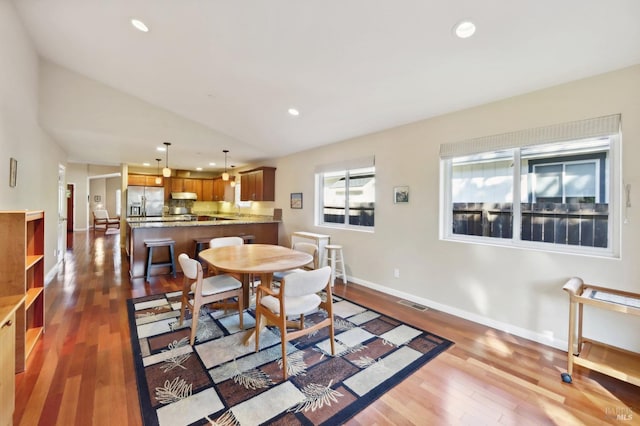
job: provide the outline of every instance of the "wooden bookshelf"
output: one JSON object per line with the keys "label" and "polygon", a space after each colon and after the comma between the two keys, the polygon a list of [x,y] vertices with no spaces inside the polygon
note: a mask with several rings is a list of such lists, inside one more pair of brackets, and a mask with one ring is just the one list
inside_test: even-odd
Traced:
{"label": "wooden bookshelf", "polygon": [[3,231],[3,237],[0,241],[0,251],[4,254],[0,259],[0,269],[3,273],[0,277],[0,296],[21,296],[23,301],[16,311],[15,324],[15,373],[25,371],[26,359],[44,331],[44,299],[45,295],[44,284],[44,211],[0,211],[0,227]]}

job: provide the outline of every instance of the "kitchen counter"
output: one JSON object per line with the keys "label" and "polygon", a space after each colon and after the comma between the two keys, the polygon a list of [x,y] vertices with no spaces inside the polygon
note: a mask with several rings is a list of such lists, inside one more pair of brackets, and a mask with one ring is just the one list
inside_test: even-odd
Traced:
{"label": "kitchen counter", "polygon": [[[195,215],[196,221],[191,216],[139,217],[131,217],[126,219],[126,250],[129,261],[130,278],[143,278],[145,274],[146,258],[147,254],[144,239],[169,238],[175,240],[175,260],[178,270],[181,270],[176,257],[181,253],[186,253],[191,257],[195,256],[195,239],[235,236],[254,235],[253,242],[263,244],[278,244],[278,229],[280,221],[270,216],[249,215],[243,216],[227,215]],[[152,271],[152,275],[162,274],[169,271],[157,266]],[[164,255],[168,261],[168,249],[166,253],[159,254],[157,259],[154,252],[154,262],[163,260],[160,256]]]}
{"label": "kitchen counter", "polygon": [[131,217],[126,220],[129,225],[133,228],[166,227],[197,226],[213,226],[235,224],[277,223],[281,222],[270,216],[248,215],[241,216],[231,215],[177,215],[175,216],[151,217]]}

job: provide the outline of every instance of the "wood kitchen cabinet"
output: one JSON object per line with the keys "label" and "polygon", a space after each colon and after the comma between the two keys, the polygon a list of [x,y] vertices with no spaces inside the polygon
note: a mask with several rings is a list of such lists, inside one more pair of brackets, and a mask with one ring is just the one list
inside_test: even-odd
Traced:
{"label": "wood kitchen cabinet", "polygon": [[214,201],[214,180],[212,179],[202,179],[202,197],[201,201]]}
{"label": "wood kitchen cabinet", "polygon": [[202,179],[181,178],[177,177],[171,177],[171,192],[188,192],[197,193],[197,200],[202,200],[203,196],[203,188]]}
{"label": "wood kitchen cabinet", "polygon": [[202,179],[202,197],[197,200],[204,201],[221,201],[234,202],[234,191],[232,186],[231,188],[231,181],[223,181],[221,177],[211,179]]}
{"label": "wood kitchen cabinet", "polygon": [[185,177],[183,186],[184,188],[184,192],[189,192],[196,193],[198,197],[197,196],[198,200],[202,200],[202,180],[200,179],[194,179],[186,178]]}
{"label": "wood kitchen cabinet", "polygon": [[15,313],[15,373],[25,371],[26,359],[44,331],[45,307],[44,268],[44,211],[5,211],[0,213],[0,227],[3,231],[3,236],[0,240],[0,250],[3,254],[0,258],[0,271],[2,271],[2,280],[0,284],[0,296],[15,296],[24,297],[25,301]]}
{"label": "wood kitchen cabinet", "polygon": [[158,176],[154,175],[128,174],[128,186],[145,186],[160,187],[164,186],[164,180],[167,178],[162,178],[161,184],[156,183],[156,177]]}
{"label": "wood kitchen cabinet", "polygon": [[261,167],[244,172],[241,172],[241,201],[275,201],[275,172],[276,168],[270,167]]}
{"label": "wood kitchen cabinet", "polygon": [[220,177],[213,180],[213,201],[221,201],[234,202],[234,191],[232,186],[231,188],[231,180],[225,181]]}
{"label": "wood kitchen cabinet", "polygon": [[170,178],[171,188],[171,192],[184,192],[184,178],[172,177]]}

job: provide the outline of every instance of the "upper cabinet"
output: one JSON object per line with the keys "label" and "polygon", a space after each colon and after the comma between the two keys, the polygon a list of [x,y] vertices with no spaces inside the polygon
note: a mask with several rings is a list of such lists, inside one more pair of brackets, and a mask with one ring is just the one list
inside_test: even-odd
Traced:
{"label": "upper cabinet", "polygon": [[211,179],[202,179],[202,198],[198,198],[199,201],[221,201],[234,202],[234,190],[231,185],[231,181],[223,181],[221,177]]}
{"label": "upper cabinet", "polygon": [[[171,192],[192,192],[197,194],[197,201],[222,201],[233,202],[235,193],[234,189],[231,185],[231,180],[227,181],[223,181],[221,177],[213,179],[209,178],[188,178],[178,177],[162,178],[162,183],[158,184],[155,183],[156,176],[152,175],[128,174],[128,185],[133,186],[151,186],[164,187],[165,198],[165,202],[169,201]],[[270,193],[273,194],[273,188]],[[255,189],[250,192],[255,192]]]}
{"label": "upper cabinet", "polygon": [[198,200],[202,200],[202,179],[191,179],[187,178],[171,177],[171,192],[195,192],[198,196]]}
{"label": "upper cabinet", "polygon": [[192,192],[197,194],[197,200],[203,200],[203,180],[201,179],[182,178],[176,177],[171,177],[171,192]]}
{"label": "upper cabinet", "polygon": [[225,181],[220,177],[213,180],[213,201],[221,201],[234,202],[234,191],[232,186],[231,188],[231,180]]}
{"label": "upper cabinet", "polygon": [[203,187],[202,183],[202,179],[194,179],[184,178],[184,192],[191,192],[197,194],[197,199],[200,200],[203,198],[202,187]]}
{"label": "upper cabinet", "polygon": [[202,182],[202,199],[198,199],[201,201],[214,201],[214,194],[213,196],[214,190],[214,183],[213,179],[203,179]]}
{"label": "upper cabinet", "polygon": [[270,167],[260,167],[255,169],[243,172],[241,172],[241,201],[275,201],[275,172],[276,168]]}
{"label": "upper cabinet", "polygon": [[165,179],[161,178],[161,183],[156,183],[157,176],[153,175],[129,174],[128,177],[128,186],[152,186],[163,187]]}

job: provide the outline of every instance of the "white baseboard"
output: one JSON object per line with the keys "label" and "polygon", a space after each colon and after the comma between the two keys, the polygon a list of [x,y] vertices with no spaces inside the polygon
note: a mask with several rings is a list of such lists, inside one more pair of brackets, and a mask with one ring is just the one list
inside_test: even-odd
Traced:
{"label": "white baseboard", "polygon": [[547,335],[488,318],[483,316],[423,298],[364,280],[350,276],[349,281],[377,291],[397,297],[426,306],[433,309],[444,312],[469,321],[480,324],[520,337],[567,352],[568,342],[551,337]]}

